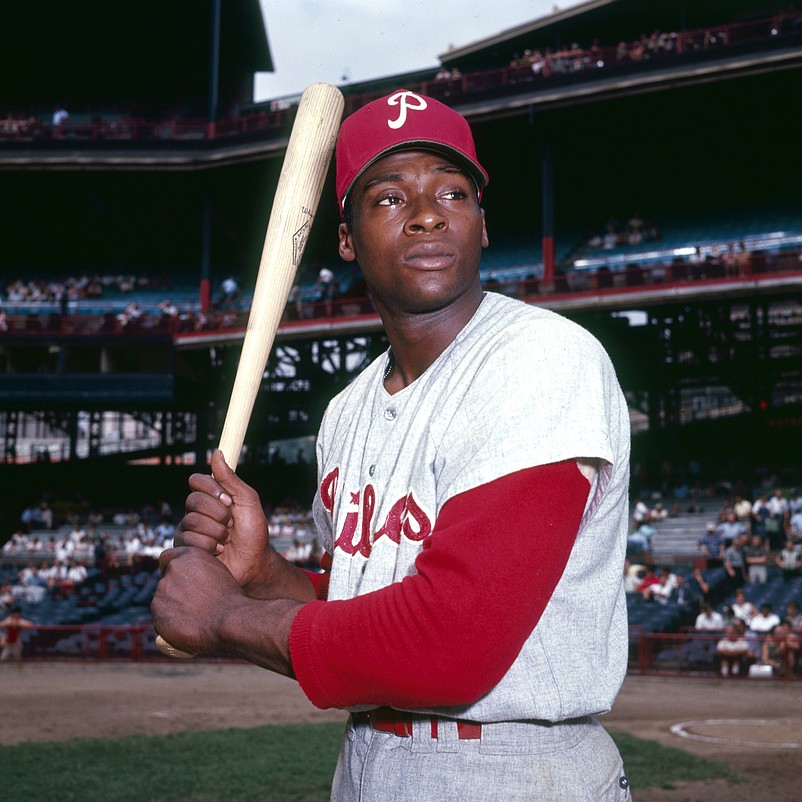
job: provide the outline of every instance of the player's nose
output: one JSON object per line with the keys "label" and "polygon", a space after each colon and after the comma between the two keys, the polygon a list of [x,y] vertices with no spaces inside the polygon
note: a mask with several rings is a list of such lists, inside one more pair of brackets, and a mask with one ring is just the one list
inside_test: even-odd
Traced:
{"label": "player's nose", "polygon": [[407,232],[414,233],[441,230],[447,229],[448,225],[447,217],[435,198],[430,197],[426,192],[415,193],[409,202],[409,212],[406,224]]}

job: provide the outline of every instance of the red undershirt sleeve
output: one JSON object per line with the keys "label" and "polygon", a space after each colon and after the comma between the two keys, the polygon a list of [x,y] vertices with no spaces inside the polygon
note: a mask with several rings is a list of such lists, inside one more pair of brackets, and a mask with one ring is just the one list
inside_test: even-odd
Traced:
{"label": "red undershirt sleeve", "polygon": [[492,689],[506,673],[539,620],[563,572],[575,540],[589,492],[589,484],[573,460],[519,471],[453,497],[445,504],[416,561],[417,574],[379,590],[349,600],[310,602],[298,612],[289,637],[294,672],[304,692],[318,708],[381,705],[409,708],[470,704]]}
{"label": "red undershirt sleeve", "polygon": [[303,572],[307,577],[313,586],[317,598],[323,600],[327,599],[331,564],[331,556],[325,553],[321,559],[321,572],[316,572],[304,569]]}

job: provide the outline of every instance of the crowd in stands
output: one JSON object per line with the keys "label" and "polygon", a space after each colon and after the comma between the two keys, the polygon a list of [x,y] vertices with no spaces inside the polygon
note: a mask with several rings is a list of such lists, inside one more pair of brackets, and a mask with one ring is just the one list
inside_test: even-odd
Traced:
{"label": "crowd in stands", "polygon": [[[696,539],[696,555],[687,561],[665,560],[658,565],[647,549],[630,544],[623,577],[629,604],[671,613],[672,630],[684,629],[710,645],[710,670],[729,678],[764,672],[780,677],[801,676],[802,615],[798,612],[802,596],[802,499],[795,490],[776,488],[758,493],[755,502],[735,492],[707,517],[700,502],[711,503],[705,494],[693,492],[665,506],[633,496],[631,524],[632,535],[651,527],[653,538],[670,518],[692,511],[709,519]],[[177,517],[170,503],[162,500],[133,509],[96,509],[85,503],[80,508],[44,500],[20,509],[19,527],[3,546],[0,573],[0,619],[19,615],[36,627],[38,607],[44,602],[71,598],[98,582],[105,586],[124,577],[146,577],[149,583],[155,582],[159,553],[172,544]],[[302,567],[319,571],[322,554],[310,512],[296,502],[266,508],[273,544],[287,559]],[[16,639],[8,657],[17,656]]]}
{"label": "crowd in stands", "polygon": [[588,247],[593,248],[602,248],[607,250],[626,245],[639,245],[650,242],[657,242],[660,238],[660,233],[656,225],[644,219],[639,212],[634,212],[624,224],[614,216],[610,216],[604,226],[603,232],[592,233],[588,240]]}
{"label": "crowd in stands", "polygon": [[[678,622],[715,647],[708,657],[722,677],[769,676],[789,677],[802,675],[802,616],[798,610],[802,595],[802,499],[796,489],[776,488],[759,493],[754,502],[736,492],[727,498],[697,540],[697,554],[691,569],[669,563],[658,567],[648,557],[653,537],[658,533],[661,522],[682,512],[676,503],[668,512],[660,502],[651,507],[641,498],[635,498],[631,516],[631,530],[624,578],[626,594],[646,604],[671,605],[678,610]],[[693,499],[689,511],[700,511]]]}
{"label": "crowd in stands", "polygon": [[[767,39],[798,30],[802,24],[800,13],[789,7],[787,12],[762,20],[739,24],[727,24],[690,31],[667,31],[655,30],[648,34],[642,34],[632,41],[620,40],[616,45],[602,44],[596,38],[586,48],[576,42],[558,49],[543,46],[525,49],[522,53],[514,53],[508,67],[509,78],[513,83],[530,81],[536,78],[546,79],[557,76],[624,65],[632,65],[672,56],[716,50],[739,42]],[[434,77],[435,82],[453,82],[463,76],[457,69],[441,68]]]}
{"label": "crowd in stands", "polygon": [[69,112],[60,104],[55,104],[49,119],[45,119],[32,113],[23,114],[17,111],[9,111],[4,118],[0,119],[0,141],[4,138],[14,138],[32,136],[50,136],[57,139],[63,135],[64,128],[70,117]]}
{"label": "crowd in stands", "polygon": [[[691,31],[653,31],[629,41],[624,40],[603,45],[595,38],[588,47],[573,41],[569,46],[553,49],[542,44],[514,54],[510,62],[500,69],[464,74],[457,68],[444,66],[425,84],[408,88],[447,96],[487,90],[491,73],[503,73],[498,84],[518,83],[627,65],[637,65],[690,53],[706,52],[749,41],[762,41],[798,32],[802,24],[802,15],[790,5],[786,12],[740,23],[728,23]],[[102,110],[78,110],[73,114],[58,103],[48,111],[41,109],[36,112],[13,110],[0,117],[0,140],[57,140],[66,136],[83,139],[148,138],[167,138],[181,135],[181,127],[174,125],[176,117],[165,121],[165,126],[132,117],[133,111],[106,113]],[[274,129],[287,110],[281,100],[270,100],[266,106],[270,111],[251,115],[241,129],[252,131],[260,119],[265,129]],[[238,126],[208,125],[202,123],[192,128],[194,135],[212,137],[229,135],[239,131]],[[362,105],[361,97],[348,98],[357,105]]]}
{"label": "crowd in stands", "polygon": [[18,304],[55,303],[65,304],[65,314],[68,309],[67,304],[87,300],[96,300],[112,293],[125,295],[140,291],[150,290],[169,291],[171,287],[171,279],[165,274],[154,278],[145,273],[91,273],[85,272],[75,276],[67,276],[56,278],[14,278],[1,287],[0,300],[4,299],[10,305]]}
{"label": "crowd in stands", "polygon": [[[93,576],[104,581],[121,575],[156,571],[160,551],[171,546],[174,538],[176,517],[170,504],[164,500],[155,505],[146,504],[139,510],[130,509],[102,512],[94,509],[68,512],[63,522],[54,521],[53,506],[45,500],[23,508],[20,514],[20,525],[2,546],[3,564],[15,567],[15,574],[0,588],[0,616],[22,603],[37,604],[47,596],[56,597],[74,593],[88,577],[88,570],[95,569]],[[314,535],[311,511],[302,509],[296,502],[267,509],[272,541],[277,550],[293,562],[313,570],[319,569],[320,547]]]}
{"label": "crowd in stands", "polygon": [[[198,302],[176,303],[166,296],[174,287],[166,273],[154,278],[146,273],[84,273],[79,275],[29,279],[15,278],[0,287],[0,304],[5,303],[11,310],[18,309],[25,312],[23,330],[28,331],[59,328],[62,321],[80,314],[83,301],[96,310],[99,302],[108,301],[107,311],[97,331],[101,333],[146,333],[150,331],[166,331],[174,334],[182,332],[223,329],[245,324],[237,315],[242,309],[242,296],[235,279],[229,276],[221,284],[219,293],[207,310],[201,309]],[[11,324],[7,310],[0,305],[0,331],[10,331]],[[45,324],[35,313],[40,309],[48,310],[50,316]],[[161,300],[145,301],[160,296]]]}

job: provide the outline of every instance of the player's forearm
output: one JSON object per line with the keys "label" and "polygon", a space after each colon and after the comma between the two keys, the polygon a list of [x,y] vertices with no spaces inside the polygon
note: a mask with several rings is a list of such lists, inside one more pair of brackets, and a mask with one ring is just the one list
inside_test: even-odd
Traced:
{"label": "player's forearm", "polygon": [[304,603],[291,599],[279,599],[261,600],[245,598],[227,607],[221,618],[218,630],[219,647],[222,652],[245,659],[257,665],[285,676],[294,677],[289,648],[289,633],[296,614]]}

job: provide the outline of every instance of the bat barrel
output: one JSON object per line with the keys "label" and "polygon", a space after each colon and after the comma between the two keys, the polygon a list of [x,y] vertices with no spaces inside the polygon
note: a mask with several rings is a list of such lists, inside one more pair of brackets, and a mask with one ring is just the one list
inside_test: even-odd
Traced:
{"label": "bat barrel", "polygon": [[344,105],[343,96],[337,88],[328,84],[318,83],[310,86],[303,93],[290,137],[269,220],[241,356],[219,445],[228,465],[236,469],[248,424],[262,380],[267,360],[312,227],[334,146]]}

